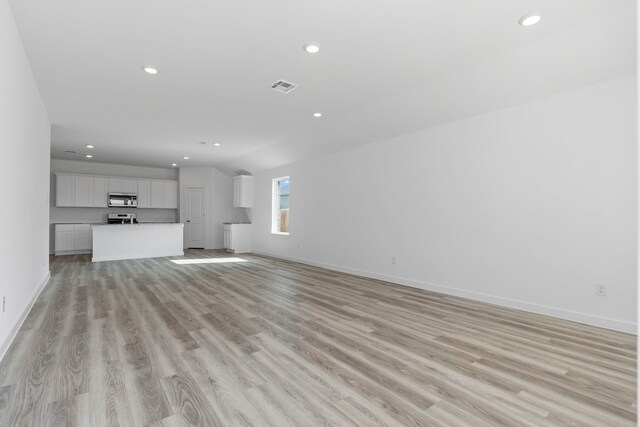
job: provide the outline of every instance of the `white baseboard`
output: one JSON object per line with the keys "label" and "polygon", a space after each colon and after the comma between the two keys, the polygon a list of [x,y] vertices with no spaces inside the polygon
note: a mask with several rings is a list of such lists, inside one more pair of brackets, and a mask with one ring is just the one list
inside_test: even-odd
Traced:
{"label": "white baseboard", "polygon": [[32,298],[14,326],[6,340],[0,346],[0,362],[6,354],[6,353],[16,336],[21,327],[26,319],[34,304],[49,281],[50,277],[50,272],[47,272],[43,280],[38,287]]}
{"label": "white baseboard", "polygon": [[168,252],[148,253],[133,254],[125,257],[116,256],[92,257],[92,262],[109,261],[121,260],[134,259],[153,258],[175,256],[183,256],[185,251],[166,251]]}
{"label": "white baseboard", "polygon": [[256,254],[302,263],[341,272],[376,279],[392,283],[474,300],[539,314],[545,315],[595,326],[637,335],[637,327],[636,323],[578,312],[519,300],[459,289],[428,282],[425,282],[357,269],[300,258],[286,256],[259,250],[251,251]]}
{"label": "white baseboard", "polygon": [[55,256],[74,255],[83,254],[91,254],[92,252],[92,250],[73,250],[71,251],[62,251],[54,253]]}

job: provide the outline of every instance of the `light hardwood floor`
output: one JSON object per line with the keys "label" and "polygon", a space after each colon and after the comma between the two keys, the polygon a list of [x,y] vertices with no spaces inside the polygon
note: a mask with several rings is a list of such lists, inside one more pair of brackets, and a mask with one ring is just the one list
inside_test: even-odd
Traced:
{"label": "light hardwood floor", "polygon": [[636,425],[636,357],[635,336],[293,263],[243,254],[244,262],[204,262],[233,259],[221,251],[190,250],[184,258],[199,263],[177,265],[169,258],[91,263],[88,256],[52,257],[52,279],[32,310],[0,366],[0,426],[33,425],[102,425],[303,426],[328,425],[492,426],[559,425],[611,426]]}

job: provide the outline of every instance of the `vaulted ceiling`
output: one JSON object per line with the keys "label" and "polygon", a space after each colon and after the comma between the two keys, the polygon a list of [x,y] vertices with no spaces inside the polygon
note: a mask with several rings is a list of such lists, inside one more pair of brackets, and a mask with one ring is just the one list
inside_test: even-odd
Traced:
{"label": "vaulted ceiling", "polygon": [[[108,1],[66,0],[10,0],[33,70],[52,122],[52,158],[84,159],[85,144],[95,145],[93,161],[158,167],[212,165],[228,172],[240,169],[255,172],[313,156],[393,136],[610,79],[635,72],[635,2],[631,0],[435,0],[276,0],[213,1],[209,0],[114,0]],[[270,86],[280,78],[300,85],[288,95],[274,91]],[[540,23],[531,27],[518,26],[518,18],[534,11],[543,17]],[[303,44],[316,41],[322,47],[318,54],[305,53]],[[141,69],[148,64],[160,71],[151,76]],[[322,118],[312,117],[313,112],[323,112]]]}

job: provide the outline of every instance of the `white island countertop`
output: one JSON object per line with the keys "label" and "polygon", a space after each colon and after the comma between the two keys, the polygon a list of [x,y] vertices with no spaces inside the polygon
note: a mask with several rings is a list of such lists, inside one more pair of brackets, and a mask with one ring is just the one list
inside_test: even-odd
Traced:
{"label": "white island countertop", "polygon": [[151,225],[152,226],[158,225],[161,226],[184,226],[184,223],[178,223],[156,222],[141,222],[139,223],[124,223],[122,224],[118,223],[114,224],[100,223],[96,223],[90,224],[94,229],[103,227],[108,228],[121,227],[125,226],[132,227],[136,227],[140,226],[142,227]]}
{"label": "white island countertop", "polygon": [[93,224],[93,254],[92,261],[104,261],[130,259],[175,256],[184,256],[183,243],[183,223],[144,223],[142,224]]}

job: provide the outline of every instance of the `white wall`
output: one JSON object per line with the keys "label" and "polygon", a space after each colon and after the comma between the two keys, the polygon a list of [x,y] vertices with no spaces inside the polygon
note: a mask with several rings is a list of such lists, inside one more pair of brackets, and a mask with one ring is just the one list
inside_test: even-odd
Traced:
{"label": "white wall", "polygon": [[[636,117],[636,81],[630,76],[532,102],[492,112],[256,174],[253,239],[254,251],[410,285],[627,331],[635,331],[636,317]],[[291,175],[291,237],[270,235],[271,178]],[[595,296],[594,283],[607,283],[608,296]],[[397,266],[391,263],[391,256],[397,257]]]}
{"label": "white wall", "polygon": [[[50,234],[49,253],[53,254],[55,250],[55,236],[54,223],[59,222],[106,222],[108,213],[116,213],[120,212],[129,213],[131,209],[105,208],[64,208],[55,206],[55,173],[71,173],[156,179],[178,180],[178,173],[177,169],[143,167],[124,165],[117,165],[102,163],[55,159],[51,159],[50,170]],[[148,209],[136,209],[135,212],[139,221],[175,222],[178,216],[177,209]]]}
{"label": "white wall", "polygon": [[178,173],[177,169],[147,167],[101,163],[93,161],[82,161],[55,159],[51,159],[51,173],[59,172],[100,175],[113,176],[133,177],[140,178],[174,180],[178,180]]}
{"label": "white wall", "polygon": [[[50,122],[26,56],[8,2],[0,0],[0,139],[3,161],[0,170],[0,181],[4,182],[2,199],[5,203],[0,219],[0,358],[2,357],[34,298],[48,278],[49,270],[48,255],[48,222]],[[1,296],[6,296],[6,312],[1,311]]]}
{"label": "white wall", "polygon": [[[191,167],[189,168],[180,168],[179,174],[180,198],[180,222],[185,222],[186,205],[187,201],[186,195],[189,187],[204,187],[206,202],[205,243],[206,249],[218,249],[223,248],[223,222],[246,221],[247,217],[244,208],[233,208],[233,181],[231,177],[212,167]],[[185,223],[185,234],[187,227]],[[185,248],[187,246],[185,237]]]}

